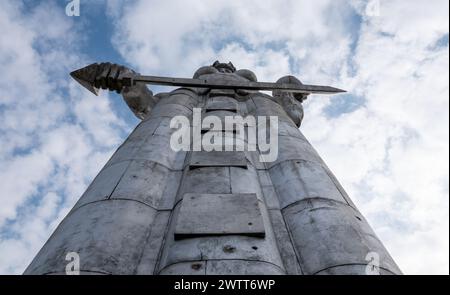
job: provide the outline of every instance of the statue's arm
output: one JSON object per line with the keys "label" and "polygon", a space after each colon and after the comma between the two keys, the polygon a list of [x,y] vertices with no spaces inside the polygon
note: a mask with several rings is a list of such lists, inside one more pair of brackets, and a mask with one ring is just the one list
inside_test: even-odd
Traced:
{"label": "statue's arm", "polygon": [[121,93],[124,99],[128,106],[138,118],[142,120],[146,118],[149,114],[153,107],[157,103],[157,98],[153,95],[152,91],[147,88],[144,84],[139,84],[129,87],[128,86],[124,87]]}
{"label": "statue's arm", "polygon": [[107,89],[121,93],[128,106],[135,115],[140,119],[146,118],[157,101],[157,98],[153,95],[152,91],[147,88],[145,84],[138,84],[131,86],[124,86],[122,82],[124,77],[127,77],[137,75],[136,72],[124,66],[108,63],[103,63],[99,65],[101,68],[100,74],[96,76],[94,84],[97,88]]}

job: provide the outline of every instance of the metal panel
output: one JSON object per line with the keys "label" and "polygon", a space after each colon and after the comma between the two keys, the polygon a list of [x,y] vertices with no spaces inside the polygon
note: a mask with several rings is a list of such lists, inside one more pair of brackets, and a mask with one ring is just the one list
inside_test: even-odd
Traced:
{"label": "metal panel", "polygon": [[[365,274],[368,266],[368,264],[356,264],[354,265],[341,265],[332,267],[315,273],[315,275],[358,275]],[[382,275],[396,275],[396,274],[388,270],[382,268],[378,268],[379,274]]]}
{"label": "metal panel", "polygon": [[[259,203],[263,220],[265,227],[265,238],[253,237],[240,234],[230,235],[218,235],[212,236],[210,235],[178,240],[174,240],[174,233],[177,222],[176,218],[172,218],[171,224],[167,233],[164,249],[162,252],[160,262],[160,270],[175,263],[190,261],[205,260],[207,261],[224,259],[247,260],[254,260],[268,262],[283,268],[283,264],[280,257],[275,237],[271,226],[269,217],[261,201]],[[175,208],[172,216],[178,216],[181,206],[181,201]]]}
{"label": "metal panel", "polygon": [[236,167],[247,168],[247,161],[244,152],[238,152],[234,151],[232,152],[218,151],[214,151],[208,152],[203,151],[199,152],[192,152],[189,165],[190,169],[194,169],[200,167],[214,167],[227,166]]}
{"label": "metal panel", "polygon": [[210,98],[207,102],[206,107],[207,112],[211,111],[220,110],[226,110],[234,112],[237,112],[238,108],[237,107],[237,101],[234,99],[229,97],[219,96],[217,97]]}
{"label": "metal panel", "polygon": [[241,260],[253,260],[269,262],[282,268],[283,264],[279,255],[276,240],[268,228],[265,239],[257,237],[246,236],[241,234],[232,235],[202,236],[178,240],[167,240],[166,244],[168,247],[166,252],[162,256],[162,266],[168,265],[185,261],[204,260],[232,259]]}
{"label": "metal panel", "polygon": [[261,186],[261,188],[263,195],[265,203],[268,209],[277,209],[279,210],[281,208],[279,203],[279,199],[277,194],[273,186],[271,185],[267,185],[269,186]]}
{"label": "metal panel", "polygon": [[285,271],[278,266],[270,263],[258,261],[232,260],[219,260],[217,261],[207,261],[206,268],[206,274],[209,275],[284,275]]}
{"label": "metal panel", "polygon": [[307,141],[307,140],[304,135],[300,132],[299,128],[293,123],[289,123],[284,121],[279,121],[278,124],[279,136],[289,136],[294,137]]}
{"label": "metal panel", "polygon": [[155,217],[156,211],[150,207],[136,201],[114,200],[107,200],[89,204],[78,209],[69,214],[61,223],[55,231],[52,237],[41,250],[26,271],[25,274],[44,274],[48,272],[64,272],[67,262],[65,258],[68,252],[77,252],[80,257],[80,270],[117,274],[131,274],[135,273],[145,242]]}
{"label": "metal panel", "polygon": [[240,193],[240,194],[247,193],[255,193],[260,201],[264,202],[260,184],[258,178],[257,173],[254,167],[248,165],[248,169],[243,169],[235,167],[230,167],[231,189],[233,194]]}
{"label": "metal panel", "polygon": [[153,135],[146,139],[144,144],[141,148],[135,155],[135,159],[139,159],[152,161],[160,164],[172,170],[180,170],[183,168],[185,157],[188,152],[182,151],[175,151],[171,148],[170,143],[170,136]]}
{"label": "metal panel", "polygon": [[264,237],[265,233],[264,225],[259,207],[258,201],[255,194],[186,194],[183,199],[177,221],[174,234],[175,239],[189,238],[202,236],[215,235],[233,235],[240,234],[249,236]]}
{"label": "metal panel", "polygon": [[105,166],[109,166],[113,164],[117,163],[121,161],[133,159],[136,153],[141,147],[149,136],[151,136],[160,123],[159,119],[150,118],[146,120],[141,122],[134,130],[125,141],[117,150]]}
{"label": "metal panel", "polygon": [[[221,123],[222,131],[233,131],[238,129],[238,124],[233,124],[230,128],[226,128],[225,123],[225,118],[228,117],[234,117],[238,115],[236,114],[238,113],[227,110],[215,110],[211,111],[206,112],[208,113],[203,114],[203,121],[207,120],[208,117],[213,116],[219,118]],[[203,126],[203,123],[201,129],[203,133],[209,130],[211,130],[211,126]]]}
{"label": "metal panel", "polygon": [[231,193],[230,175],[228,167],[204,167],[191,170],[187,169],[184,174],[182,187],[180,197],[182,197],[184,193],[197,193],[220,194],[224,194]]}
{"label": "metal panel", "polygon": [[132,161],[123,161],[116,164],[111,165],[102,169],[91,184],[86,191],[78,201],[75,205],[72,211],[81,206],[95,201],[103,200],[108,199],[124,174],[131,162]]}
{"label": "metal panel", "polygon": [[261,162],[260,155],[261,155],[259,151],[248,151],[247,149],[245,150],[246,156],[247,158],[254,167],[259,170],[265,170],[266,168],[265,163],[263,162]]}
{"label": "metal panel", "polygon": [[190,262],[185,262],[177,263],[170,265],[163,269],[158,273],[161,275],[205,275],[206,273],[206,262],[204,261],[192,261]]}
{"label": "metal panel", "polygon": [[158,103],[158,105],[163,104],[178,104],[183,106],[191,110],[198,104],[198,98],[193,96],[187,95],[183,93],[172,93],[161,99]]}
{"label": "metal panel", "polygon": [[[205,150],[205,146],[215,148],[215,150],[228,151],[248,151],[247,136],[247,131],[244,127],[243,137],[241,134],[238,134],[238,129],[228,130],[214,131],[210,131],[207,129],[202,130],[202,136],[195,141],[193,140],[194,144],[202,147],[202,150]],[[205,135],[209,135],[209,139],[204,139]],[[206,142],[203,145],[203,140]],[[237,126],[233,124],[234,128]],[[210,141],[215,140],[212,142]]]}
{"label": "metal panel", "polygon": [[136,274],[141,275],[150,275],[154,274],[157,263],[159,257],[159,253],[165,237],[166,231],[168,224],[170,215],[170,211],[158,211],[152,226],[152,228],[144,246],[142,254],[138,268]]}
{"label": "metal panel", "polygon": [[111,197],[113,199],[131,199],[139,201],[149,205],[156,209],[159,202],[162,197],[170,170],[167,168],[155,162],[143,160],[134,160],[131,164],[115,189]]}
{"label": "metal panel", "polygon": [[[258,96],[253,96],[252,99],[254,101],[255,109],[252,110],[252,114],[256,116],[274,116],[278,117],[278,122],[285,122],[289,124],[294,124],[291,118],[287,114],[281,105],[275,101],[275,99],[269,96],[259,96],[260,94],[256,95]],[[251,106],[248,103],[247,106]]]}
{"label": "metal panel", "polygon": [[276,210],[268,210],[275,237],[282,261],[288,275],[296,275],[303,274],[299,263],[299,260],[296,254],[293,246],[282,215],[280,211],[275,209]]}
{"label": "metal panel", "polygon": [[189,108],[179,104],[158,104],[152,109],[151,113],[151,117],[153,118],[164,117],[174,117],[178,115],[180,115],[188,117],[192,116],[192,112]]}
{"label": "metal panel", "polygon": [[170,128],[170,123],[172,119],[173,118],[166,117],[162,117],[164,118],[160,118],[160,123],[156,129],[153,134],[155,135],[168,136],[172,135],[177,129],[175,128]]}
{"label": "metal panel", "polygon": [[[269,169],[277,164],[287,160],[304,160],[317,163],[322,164],[324,163],[318,154],[310,144],[301,139],[289,136],[278,136],[278,156],[275,162],[270,162],[268,160],[265,164]],[[265,157],[264,154],[261,156]]]}
{"label": "metal panel", "polygon": [[325,170],[320,164],[301,160],[295,161],[286,161],[281,163],[270,169],[270,174],[275,188],[280,198],[280,204],[282,208],[300,200],[311,198],[325,198],[347,203],[343,196]]}
{"label": "metal panel", "polygon": [[177,193],[178,190],[181,184],[182,171],[170,171],[166,182],[165,183],[165,187],[162,198],[161,198],[159,203],[158,204],[158,210],[171,210],[173,209]]}
{"label": "metal panel", "polygon": [[236,94],[235,90],[231,89],[211,89],[209,93],[209,97],[221,96],[225,96],[234,97],[236,96]]}
{"label": "metal panel", "polygon": [[321,199],[307,199],[309,200],[297,203],[283,210],[283,214],[291,234],[293,242],[297,252],[301,255],[302,268],[305,274],[314,274],[329,268],[341,265],[362,264],[367,264],[366,255],[370,252],[375,252],[379,254],[380,258],[380,267],[384,268],[398,274],[402,273],[401,272],[371,228],[361,214],[349,206],[342,203],[331,200]]}

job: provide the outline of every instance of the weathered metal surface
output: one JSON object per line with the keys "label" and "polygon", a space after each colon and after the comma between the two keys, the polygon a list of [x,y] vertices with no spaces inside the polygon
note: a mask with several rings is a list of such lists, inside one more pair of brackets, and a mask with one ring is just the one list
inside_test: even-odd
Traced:
{"label": "weathered metal surface", "polygon": [[149,118],[147,120],[140,122],[131,134],[117,150],[110,159],[105,166],[107,166],[123,161],[130,160],[134,159],[136,152],[141,148],[145,141],[145,139],[152,135],[153,133],[160,124],[160,120],[158,119]]}
{"label": "weathered metal surface", "polygon": [[140,160],[134,160],[130,165],[115,188],[114,191],[110,197],[112,199],[132,199],[146,204],[156,209],[162,197],[170,170],[166,167],[152,161]]}
{"label": "weathered metal surface", "polygon": [[192,145],[200,147],[199,150],[206,151],[205,146],[208,146],[209,150],[220,151],[243,151],[247,154],[248,150],[247,136],[245,131],[242,136],[236,132],[236,128],[234,126],[230,129],[232,130],[212,131],[207,128],[203,128],[203,134],[197,137],[192,140]]}
{"label": "weathered metal surface", "polygon": [[288,160],[280,163],[270,169],[270,175],[276,184],[275,188],[280,197],[280,204],[282,208],[286,207],[296,202],[310,198],[326,198],[341,202],[346,204],[346,201],[337,188],[322,166],[316,163],[302,160],[296,160],[292,161]]}
{"label": "weathered metal surface", "polygon": [[190,169],[195,169],[201,167],[236,167],[247,168],[247,161],[244,152],[232,151],[233,152],[219,151],[214,151],[208,152],[203,151],[199,152],[192,152],[190,159],[189,166]]}
{"label": "weathered metal surface", "polygon": [[185,106],[180,104],[170,103],[172,104],[157,104],[153,110],[151,111],[151,115],[153,118],[166,117],[184,116],[188,117],[192,116],[192,110]]}
{"label": "weathered metal surface", "polygon": [[[231,63],[225,64],[216,62],[213,66],[201,67],[194,75],[195,79],[173,80],[159,77],[157,83],[181,83],[192,88],[181,88],[155,95],[141,83],[135,86],[123,88],[124,77],[135,72],[122,66],[106,63],[99,65],[99,74],[91,68],[77,72],[72,75],[86,87],[95,92],[97,87],[121,92],[127,104],[136,116],[143,120],[117,150],[50,238],[27,269],[25,274],[65,274],[67,252],[79,253],[82,274],[211,274],[215,275],[240,274],[365,274],[367,266],[366,255],[372,251],[380,256],[380,274],[401,274],[397,266],[330,170],[298,128],[303,118],[304,89],[316,91],[292,76],[281,77],[278,84],[258,83],[255,74],[247,69],[236,70]],[[174,131],[169,125],[173,117],[182,115],[192,120],[194,108],[202,108],[202,117],[217,115],[223,124],[226,116],[275,116],[278,120],[278,156],[274,162],[265,162],[260,159],[260,150],[248,151],[248,133],[242,141],[227,141],[228,147],[244,146],[246,151],[176,152],[170,148],[170,138]],[[272,96],[254,91],[255,87],[280,87],[285,90],[290,85],[301,92],[274,91]],[[213,134],[233,139],[237,128],[227,131],[224,127]],[[205,138],[207,128],[199,127],[200,139]]]}
{"label": "weathered metal surface", "polygon": [[204,261],[192,261],[190,262],[183,262],[170,265],[160,271],[158,274],[163,275],[206,275],[206,262]]}
{"label": "weathered metal surface", "polygon": [[333,200],[323,199],[309,199],[289,206],[282,211],[292,237],[295,249],[300,256],[302,269],[307,274],[315,274],[333,267],[358,264],[367,265],[366,257],[368,253],[375,252],[380,256],[380,267],[397,274],[401,273],[396,265],[382,244],[361,214],[349,206]]}
{"label": "weathered metal surface", "polygon": [[277,266],[269,263],[258,261],[234,260],[213,260],[207,262],[206,271],[206,275],[282,275],[286,274],[284,270]]}
{"label": "weathered metal surface", "polygon": [[265,231],[257,198],[255,194],[186,194],[183,198],[180,211],[177,217],[177,221],[174,235],[175,239],[179,239],[210,235],[234,235],[238,234],[261,237],[265,237]]}
{"label": "weathered metal surface", "polygon": [[298,275],[303,274],[300,264],[299,258],[295,251],[290,239],[290,235],[287,229],[282,215],[280,210],[274,209],[272,210],[268,210],[271,224],[272,224],[274,234],[280,256],[287,273],[294,275]]}
{"label": "weathered metal surface", "polygon": [[182,177],[183,173],[182,171],[170,171],[169,175],[165,182],[165,186],[164,190],[163,195],[158,204],[158,209],[161,210],[172,210],[175,204],[175,202],[178,190],[181,184]]}
{"label": "weathered metal surface", "polygon": [[213,97],[209,100],[207,102],[206,107],[206,111],[208,112],[210,111],[225,110],[233,112],[237,112],[238,108],[238,104],[235,99],[229,97],[223,96],[216,96],[218,97]]}
{"label": "weathered metal surface", "polygon": [[231,189],[232,193],[249,194],[255,194],[260,201],[264,201],[260,184],[259,184],[257,172],[255,168],[251,166],[248,166],[247,169],[236,167],[230,167],[230,173]]}
{"label": "weathered metal surface", "polygon": [[111,274],[134,274],[138,265],[148,232],[152,229],[152,225],[156,212],[153,208],[135,201],[123,200],[107,200],[89,204],[73,211],[64,219],[27,269],[24,274],[41,274],[66,271],[64,266],[68,263],[65,259],[68,252],[78,252],[80,259],[80,270],[106,273]]}
{"label": "weathered metal surface", "polygon": [[134,157],[135,159],[152,161],[160,164],[172,170],[179,170],[183,169],[185,158],[187,153],[184,151],[175,151],[171,148],[170,143],[170,136],[153,135],[146,139],[146,140],[139,150],[135,153]]}
{"label": "weathered metal surface", "polygon": [[160,260],[159,269],[163,270],[171,265],[186,262],[205,260],[209,262],[215,260],[232,260],[255,261],[263,261],[277,266],[281,269],[285,269],[278,251],[275,237],[267,211],[263,203],[259,202],[262,217],[266,234],[264,238],[258,237],[252,237],[244,235],[229,235],[203,236],[187,238],[188,239],[175,240],[174,236],[175,228],[178,222],[176,218],[179,214],[181,203],[178,204],[173,212],[174,217],[171,221],[171,225],[166,235],[166,239],[163,252]]}
{"label": "weathered metal surface", "polygon": [[[337,266],[329,268],[328,268],[319,272],[315,273],[315,275],[356,275],[365,274],[368,267],[370,268],[373,266],[369,266],[366,264],[350,264],[346,265]],[[379,268],[376,268],[380,275],[398,275],[399,273],[395,273],[389,270],[382,268],[377,267]],[[372,268],[370,271],[374,272],[373,271]]]}
{"label": "weathered metal surface", "polygon": [[[229,110],[225,110],[219,109],[221,110],[211,110],[203,114],[203,119],[204,123],[209,121],[208,117],[214,117],[219,119],[223,131],[232,131],[237,129],[237,124],[232,124],[234,125],[230,126],[232,128],[227,128],[225,118],[228,117],[233,117],[237,115],[238,114],[234,112]],[[202,126],[202,131],[211,130],[211,126],[203,125]],[[217,129],[213,131],[218,131]]]}
{"label": "weathered metal surface", "polygon": [[179,192],[179,199],[186,193],[194,193],[217,194],[230,194],[231,192],[230,172],[229,167],[201,167],[203,168],[191,169],[187,168],[184,173],[182,182],[182,186]]}
{"label": "weathered metal surface", "polygon": [[192,111],[192,109],[198,105],[199,101],[197,97],[195,97],[191,96],[189,92],[187,90],[183,92],[178,91],[164,97],[158,104],[158,105],[167,104],[172,104],[179,105],[183,107]]}
{"label": "weathered metal surface", "polygon": [[284,121],[279,121],[278,124],[279,136],[289,136],[298,138],[307,142],[308,142],[305,136],[303,135],[295,124],[286,122]]}
{"label": "weathered metal surface", "polygon": [[157,211],[152,227],[147,236],[146,240],[143,245],[143,249],[138,267],[135,274],[142,275],[150,275],[155,274],[159,256],[160,251],[164,241],[167,228],[169,223],[170,217],[170,211]]}
{"label": "weathered metal surface", "polygon": [[123,161],[116,164],[106,167],[100,172],[86,191],[75,205],[74,209],[92,202],[104,200],[109,199],[115,188],[118,184],[131,162],[132,161]]}
{"label": "weathered metal surface", "polygon": [[[324,163],[318,154],[310,144],[298,138],[289,136],[278,136],[278,156],[276,160],[272,162],[267,161],[265,166],[269,169],[285,161],[292,160],[303,160],[320,164]],[[262,156],[264,157],[264,153]]]}

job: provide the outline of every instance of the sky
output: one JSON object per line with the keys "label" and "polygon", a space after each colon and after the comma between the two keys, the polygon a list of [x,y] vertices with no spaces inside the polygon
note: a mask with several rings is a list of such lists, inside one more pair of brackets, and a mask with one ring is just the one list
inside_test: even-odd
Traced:
{"label": "sky", "polygon": [[[21,274],[111,155],[138,122],[119,95],[103,91],[97,98],[72,80],[67,73],[92,63],[107,61],[126,65],[143,74],[191,77],[197,68],[219,60],[253,70],[260,81],[274,81],[287,74],[295,75],[305,83],[331,85],[349,91],[339,96],[310,96],[304,104],[305,116],[301,130],[316,148],[375,231],[405,274],[449,274],[449,4],[447,0],[294,0],[290,1],[260,0],[235,1],[143,0],[80,0],[80,16],[69,16],[64,12],[69,0],[0,0],[0,68],[3,74],[0,86],[0,274]],[[165,89],[152,87],[156,93]]]}

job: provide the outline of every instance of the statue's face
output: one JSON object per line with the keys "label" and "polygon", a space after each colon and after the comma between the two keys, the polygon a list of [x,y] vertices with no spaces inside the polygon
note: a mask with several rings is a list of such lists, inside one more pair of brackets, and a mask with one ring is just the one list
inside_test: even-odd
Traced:
{"label": "statue's face", "polygon": [[231,69],[222,67],[221,67],[217,69],[219,70],[218,71],[221,73],[232,73]]}
{"label": "statue's face", "polygon": [[236,71],[236,70],[234,66],[231,62],[227,63],[221,63],[218,61],[217,61],[213,63],[212,67],[216,68],[218,72],[223,73],[232,73]]}

